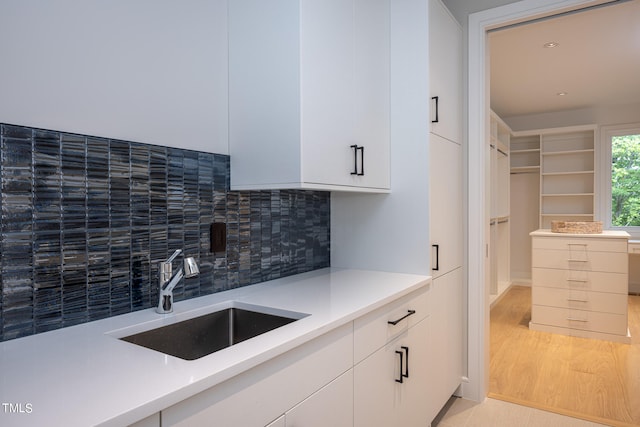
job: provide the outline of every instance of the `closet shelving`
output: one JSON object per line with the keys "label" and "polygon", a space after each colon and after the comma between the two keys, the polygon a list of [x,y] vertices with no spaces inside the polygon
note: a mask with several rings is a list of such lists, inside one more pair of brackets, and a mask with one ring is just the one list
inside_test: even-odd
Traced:
{"label": "closet shelving", "polygon": [[552,220],[575,221],[594,221],[594,147],[595,126],[576,126],[512,132],[510,140],[511,232],[511,247],[523,248],[511,256],[511,280],[518,282],[531,281],[531,257],[529,233],[540,228],[550,228]]}
{"label": "closet shelving", "polygon": [[557,129],[541,134],[540,208],[540,228],[550,228],[552,220],[579,221],[592,221],[594,217],[594,127],[580,128]]}
{"label": "closet shelving", "polygon": [[511,174],[527,173],[532,174],[539,174],[539,228],[550,228],[552,220],[575,221],[592,221],[594,217],[594,126],[574,126],[576,127],[558,128],[519,132],[514,132],[511,138]]}
{"label": "closet shelving", "polygon": [[540,135],[529,135],[531,136],[512,137],[510,146],[511,162],[510,167],[511,173],[520,173],[539,172],[540,166]]}
{"label": "closet shelving", "polygon": [[492,303],[496,301],[511,284],[510,275],[510,181],[509,176],[511,159],[511,130],[493,111],[490,116],[490,138],[489,142],[491,170],[490,231],[490,294]]}

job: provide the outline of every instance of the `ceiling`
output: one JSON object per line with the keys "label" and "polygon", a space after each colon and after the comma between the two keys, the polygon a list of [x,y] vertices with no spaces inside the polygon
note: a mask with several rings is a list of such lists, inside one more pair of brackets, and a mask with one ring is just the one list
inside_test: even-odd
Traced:
{"label": "ceiling", "polygon": [[[491,108],[502,118],[524,115],[587,108],[593,108],[640,103],[640,0],[632,0],[561,16],[491,32],[489,36],[491,61],[490,79],[491,89]],[[549,42],[556,42],[559,46],[552,48],[542,47]],[[560,96],[561,91],[567,94]]]}

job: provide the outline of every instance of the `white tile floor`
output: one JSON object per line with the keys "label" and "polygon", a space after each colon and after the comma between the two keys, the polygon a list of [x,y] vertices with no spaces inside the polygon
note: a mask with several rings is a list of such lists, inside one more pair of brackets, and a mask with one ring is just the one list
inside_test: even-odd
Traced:
{"label": "white tile floor", "polygon": [[432,427],[536,427],[597,427],[603,425],[536,409],[494,399],[487,398],[482,404],[459,398],[454,398],[448,404],[448,410],[442,412],[432,423]]}

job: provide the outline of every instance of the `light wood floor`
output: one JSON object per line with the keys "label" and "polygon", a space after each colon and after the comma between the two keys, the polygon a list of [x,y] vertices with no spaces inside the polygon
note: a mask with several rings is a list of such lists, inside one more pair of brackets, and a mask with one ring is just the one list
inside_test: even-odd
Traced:
{"label": "light wood floor", "polygon": [[531,287],[513,286],[502,299],[491,309],[490,359],[490,397],[615,426],[640,426],[640,296],[629,296],[629,326],[632,338],[632,344],[622,344],[605,341],[580,338],[529,330],[528,325],[531,315]]}

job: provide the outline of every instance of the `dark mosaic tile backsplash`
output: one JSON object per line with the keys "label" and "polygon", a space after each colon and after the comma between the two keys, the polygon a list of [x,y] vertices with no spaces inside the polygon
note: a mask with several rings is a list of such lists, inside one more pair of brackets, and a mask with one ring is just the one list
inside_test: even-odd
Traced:
{"label": "dark mosaic tile backsplash", "polygon": [[[1,128],[0,193],[0,341],[42,332],[154,306],[157,301],[157,264],[179,248],[198,260],[201,275],[183,281],[174,291],[177,301],[329,266],[330,252],[330,193],[307,191],[269,191],[229,192],[229,156],[2,124]],[[227,247],[225,253],[210,254],[209,231],[213,221],[227,223]]]}

